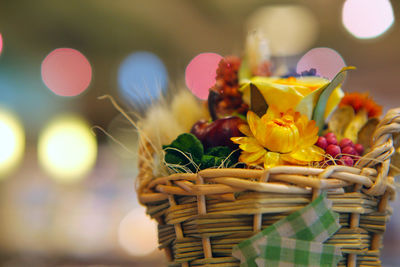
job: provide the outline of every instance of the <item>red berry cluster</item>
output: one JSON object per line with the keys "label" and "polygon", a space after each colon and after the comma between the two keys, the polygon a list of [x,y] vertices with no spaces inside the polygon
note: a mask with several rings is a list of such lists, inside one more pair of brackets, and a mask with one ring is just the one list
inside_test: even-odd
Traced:
{"label": "red berry cluster", "polygon": [[223,85],[236,87],[238,84],[238,71],[240,67],[241,62],[240,58],[233,56],[227,56],[220,61],[216,72],[217,76],[216,77],[217,83],[222,83]]}
{"label": "red berry cluster", "polygon": [[335,161],[336,164],[350,166],[354,165],[356,159],[363,154],[364,150],[363,146],[360,144],[355,144],[348,138],[343,138],[339,143],[334,133],[330,132],[319,138],[316,144],[319,147],[325,150],[327,154],[331,156]]}
{"label": "red berry cluster", "polygon": [[240,58],[233,56],[227,56],[221,60],[218,66],[216,73],[216,84],[211,90],[215,92],[218,97],[214,98],[212,104],[216,114],[219,115],[216,117],[223,117],[231,115],[234,113],[245,114],[248,109],[248,105],[243,102],[242,95],[239,91],[238,74],[241,62]]}

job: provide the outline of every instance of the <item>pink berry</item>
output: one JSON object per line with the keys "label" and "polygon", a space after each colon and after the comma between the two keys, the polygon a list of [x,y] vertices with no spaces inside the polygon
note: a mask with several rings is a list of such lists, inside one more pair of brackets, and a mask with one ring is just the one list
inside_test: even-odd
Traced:
{"label": "pink berry", "polygon": [[341,153],[341,150],[339,146],[333,144],[329,144],[326,149],[326,153],[327,153],[333,157],[334,158],[339,154]]}
{"label": "pink berry", "polygon": [[341,161],[344,165],[349,166],[353,166],[354,164],[354,162],[352,158],[348,156],[342,156],[341,159]]}
{"label": "pink berry", "polygon": [[336,136],[333,132],[329,132],[325,134],[324,137],[327,138],[333,137],[336,138]]}
{"label": "pink berry", "polygon": [[354,147],[358,154],[359,155],[363,155],[364,149],[363,145],[359,144],[356,144]]}
{"label": "pink berry", "polygon": [[354,147],[354,143],[348,138],[344,138],[340,141],[339,145],[342,149],[348,146]]}
{"label": "pink berry", "polygon": [[326,139],[329,145],[330,144],[337,145],[337,140],[335,136],[330,136],[326,138]]}
{"label": "pink berry", "polygon": [[342,153],[345,154],[355,156],[357,155],[357,151],[351,146],[347,146],[342,149]]}
{"label": "pink berry", "polygon": [[319,137],[317,142],[316,143],[317,146],[325,150],[328,145],[328,143],[325,137]]}

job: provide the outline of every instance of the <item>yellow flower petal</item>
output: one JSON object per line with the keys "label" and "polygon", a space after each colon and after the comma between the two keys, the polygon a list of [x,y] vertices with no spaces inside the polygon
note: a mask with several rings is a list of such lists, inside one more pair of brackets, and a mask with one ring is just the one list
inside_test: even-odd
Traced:
{"label": "yellow flower petal", "polygon": [[275,118],[280,118],[281,116],[281,112],[279,112],[279,109],[274,105],[272,105],[268,107],[267,112],[265,115],[263,115],[261,119],[264,124],[265,124],[269,121]]}
{"label": "yellow flower petal", "polygon": [[317,142],[318,138],[318,127],[316,127],[316,122],[314,121],[308,121],[306,117],[304,115],[296,122],[296,126],[298,127],[301,138],[299,143],[298,146],[299,148],[304,147],[308,147],[313,145]]}
{"label": "yellow flower petal", "polygon": [[250,137],[231,137],[231,141],[237,144],[244,144],[248,142],[249,142],[249,138],[252,138]]}
{"label": "yellow flower petal", "polygon": [[264,168],[266,169],[279,165],[283,164],[282,163],[282,161],[280,157],[281,156],[279,153],[273,152],[267,152],[264,157]]}
{"label": "yellow flower petal", "polygon": [[296,146],[299,139],[299,133],[297,128],[294,123],[286,122],[281,119],[275,119],[267,123],[267,130],[265,134],[265,146],[268,150],[276,152],[287,153],[292,151]]}
{"label": "yellow flower petal", "polygon": [[246,142],[239,145],[239,148],[246,152],[257,152],[261,150],[265,150],[264,147],[263,147],[259,144],[255,138],[248,138]]}
{"label": "yellow flower petal", "polygon": [[344,95],[344,93],[341,88],[337,87],[332,93],[328,99],[324,116],[325,116],[326,119],[333,111],[340,102]]}
{"label": "yellow flower petal", "polygon": [[257,126],[259,123],[260,119],[254,112],[250,111],[248,111],[247,114],[247,120],[249,127],[250,130],[255,137],[257,134]]}
{"label": "yellow flower petal", "polygon": [[257,140],[253,137],[231,137],[231,142],[232,140],[235,144],[239,144],[239,148],[247,152],[256,152],[261,150],[265,150],[264,147],[259,144]]}
{"label": "yellow flower petal", "polygon": [[314,108],[322,92],[325,87],[329,82],[329,80],[323,78],[317,77],[305,77],[301,79],[303,80],[302,81],[314,89],[309,93],[295,106],[295,110],[301,113],[301,114],[306,115],[308,119],[312,118]]}
{"label": "yellow flower petal", "polygon": [[257,152],[251,153],[246,152],[242,152],[239,158],[239,161],[251,165],[257,165],[263,162],[264,156],[267,151],[264,149]]}
{"label": "yellow flower petal", "polygon": [[319,161],[323,160],[324,155],[325,151],[317,146],[314,145],[312,146],[300,149],[289,154],[282,154],[281,157],[284,161],[294,164],[301,165],[306,165],[310,162],[315,161]]}
{"label": "yellow flower petal", "polygon": [[264,122],[263,124],[261,120],[254,112],[248,110],[247,117],[247,118],[250,130],[259,143],[264,147],[266,147],[266,138],[267,126]]}
{"label": "yellow flower petal", "polygon": [[305,165],[313,161],[318,161],[323,160],[324,150],[314,145],[318,138],[318,129],[315,121],[311,121],[304,115],[291,109],[284,112],[280,112],[272,105],[268,112],[260,118],[253,112],[249,111],[247,115],[249,126],[241,126],[241,131],[247,135],[247,137],[234,137],[230,139],[235,143],[240,145],[239,147],[242,151],[239,160],[249,165],[257,165],[262,164],[267,168],[285,163]]}
{"label": "yellow flower petal", "polygon": [[238,127],[239,131],[245,135],[249,137],[252,136],[253,136],[253,135],[248,125],[243,123],[244,124],[240,124]]}
{"label": "yellow flower petal", "polygon": [[[240,80],[241,86],[239,90],[243,93],[243,98],[246,103],[249,103],[250,99],[250,84],[254,84],[259,90],[263,96],[268,106],[277,106],[281,112],[284,112],[291,108],[295,108],[295,110],[307,116],[308,120],[312,118],[314,108],[318,100],[320,95],[325,87],[330,81],[324,78],[314,76],[297,78],[291,77],[287,78],[269,77],[260,77],[256,76],[248,80]],[[338,86],[332,93],[327,102],[325,113],[325,118],[330,114],[339,103],[344,94],[342,90]]]}
{"label": "yellow flower petal", "polygon": [[265,101],[269,106],[274,105],[278,107],[280,111],[285,111],[291,108],[296,106],[304,96],[297,90],[296,86],[277,84],[275,83],[265,82],[260,79],[260,81],[252,81],[260,91],[264,97]]}

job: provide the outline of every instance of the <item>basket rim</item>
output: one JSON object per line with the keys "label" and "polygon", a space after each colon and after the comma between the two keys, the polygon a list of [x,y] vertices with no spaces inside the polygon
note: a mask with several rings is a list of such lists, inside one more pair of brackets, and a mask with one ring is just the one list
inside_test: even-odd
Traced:
{"label": "basket rim", "polygon": [[[277,166],[267,170],[225,168],[215,169],[208,169],[202,170],[197,173],[178,173],[167,176],[155,178],[149,182],[143,191],[139,193],[139,199],[143,204],[146,203],[167,199],[169,195],[184,195],[188,196],[209,195],[223,195],[247,191],[270,193],[291,194],[309,194],[316,190],[325,190],[331,193],[335,193],[339,194],[344,192],[344,187],[355,185],[363,187],[363,192],[368,194],[368,191],[374,186],[379,177],[379,173],[376,169],[367,167],[361,169],[356,167],[335,165],[325,168],[321,168],[297,166]],[[386,180],[385,188],[380,195],[388,191],[391,196],[395,195],[394,178],[389,176]],[[199,177],[205,182],[199,184]]]}
{"label": "basket rim", "polygon": [[138,179],[139,185],[137,189],[139,200],[142,204],[166,199],[172,195],[189,195],[193,196],[206,195],[218,195],[222,196],[244,191],[253,191],[273,193],[309,193],[324,190],[342,190],[349,185],[358,185],[364,193],[373,196],[381,196],[387,191],[392,198],[395,194],[394,177],[388,176],[391,156],[395,153],[393,135],[400,133],[400,108],[389,110],[377,126],[371,139],[373,144],[371,150],[357,161],[354,167],[339,165],[332,165],[325,168],[291,165],[283,165],[265,169],[213,168],[201,170],[196,173],[177,173],[161,177],[153,177],[153,166],[148,162],[153,162],[153,156],[150,143],[140,139],[139,153],[144,157],[139,157],[139,172]]}

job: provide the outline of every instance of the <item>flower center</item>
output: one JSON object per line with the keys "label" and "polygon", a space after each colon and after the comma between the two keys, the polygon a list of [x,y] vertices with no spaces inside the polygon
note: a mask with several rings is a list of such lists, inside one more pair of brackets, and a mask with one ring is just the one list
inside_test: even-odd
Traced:
{"label": "flower center", "polygon": [[284,117],[273,120],[267,123],[266,133],[265,140],[265,147],[271,151],[283,153],[287,153],[292,152],[295,148],[300,138],[298,129],[294,123],[292,116],[284,116]]}

